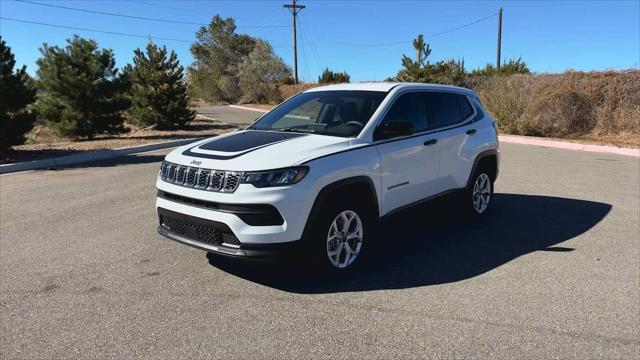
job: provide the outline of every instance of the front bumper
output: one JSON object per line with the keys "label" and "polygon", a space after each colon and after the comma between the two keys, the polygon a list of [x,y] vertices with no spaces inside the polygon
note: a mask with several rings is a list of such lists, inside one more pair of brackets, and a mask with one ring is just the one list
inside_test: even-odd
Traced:
{"label": "front bumper", "polygon": [[[229,227],[222,223],[212,221],[174,212],[163,208],[157,208],[160,225],[158,228],[158,233],[172,240],[203,250],[213,253],[230,257],[250,259],[262,259],[283,258],[292,255],[300,250],[300,241],[295,241],[283,243],[255,244],[229,244],[222,241],[216,242],[204,240],[205,238],[210,240],[212,232],[217,232],[220,237],[224,234],[230,234],[235,238]],[[175,220],[180,221],[180,227],[175,227]],[[207,236],[204,238],[200,232],[205,231]],[[166,221],[169,217],[173,222]]]}

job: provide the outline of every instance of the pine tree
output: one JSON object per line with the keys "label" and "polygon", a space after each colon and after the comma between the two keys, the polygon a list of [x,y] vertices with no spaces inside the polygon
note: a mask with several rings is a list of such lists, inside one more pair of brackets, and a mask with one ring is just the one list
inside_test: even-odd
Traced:
{"label": "pine tree", "polygon": [[416,60],[412,60],[409,56],[403,55],[402,63],[403,69],[400,70],[396,78],[400,81],[411,82],[429,82],[430,80],[431,65],[428,60],[428,58],[431,53],[431,49],[429,45],[425,43],[422,33],[413,41],[413,46],[416,52]]}
{"label": "pine tree", "polygon": [[40,49],[42,56],[36,63],[39,67],[37,73],[43,93],[38,99],[36,106],[38,111],[47,121],[49,127],[59,136],[82,137],[92,138],[97,134],[111,134],[124,132],[122,112],[128,105],[122,94],[122,85],[117,75],[118,71],[115,65],[115,59],[111,49],[99,49],[95,41],[84,39],[76,35],[71,39],[67,39],[67,45],[64,49],[57,46],[49,46],[45,43]]}
{"label": "pine tree", "polygon": [[139,49],[134,50],[133,66],[128,65],[123,72],[130,82],[129,98],[131,102],[131,107],[127,113],[127,118],[131,123],[143,126],[153,125],[159,129],[169,129],[183,126],[194,119],[195,112],[189,109],[189,99],[187,95],[187,87],[184,77],[184,69],[180,64],[174,51],[168,52],[165,46],[161,48],[150,41],[146,48],[146,53]]}
{"label": "pine tree", "polygon": [[35,119],[35,114],[25,108],[36,100],[36,91],[34,87],[30,85],[29,77],[24,66],[14,72],[15,60],[10,48],[6,46],[6,42],[0,36],[0,148],[4,148],[10,146],[24,143],[25,135],[33,126]]}

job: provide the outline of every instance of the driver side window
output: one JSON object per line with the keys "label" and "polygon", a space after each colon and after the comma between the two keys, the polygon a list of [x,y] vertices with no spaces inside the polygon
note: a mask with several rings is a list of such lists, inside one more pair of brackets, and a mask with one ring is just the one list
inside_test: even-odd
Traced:
{"label": "driver side window", "polygon": [[378,127],[383,129],[389,122],[398,122],[409,123],[413,133],[422,131],[428,129],[428,121],[426,108],[423,93],[415,92],[402,94],[398,97],[393,104]]}

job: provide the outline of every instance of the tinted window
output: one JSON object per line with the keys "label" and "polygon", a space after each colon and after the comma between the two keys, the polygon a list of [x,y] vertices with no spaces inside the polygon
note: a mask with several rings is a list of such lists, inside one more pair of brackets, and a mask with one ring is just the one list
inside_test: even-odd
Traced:
{"label": "tinted window", "polygon": [[463,120],[464,119],[466,119],[473,114],[473,109],[466,96],[462,95],[457,95],[460,105]]}
{"label": "tinted window", "polygon": [[434,129],[444,127],[458,123],[463,119],[457,94],[440,92],[431,92],[427,94],[426,104],[430,120],[430,128]]}
{"label": "tinted window", "polygon": [[428,123],[424,97],[425,93],[408,93],[400,95],[395,101],[382,122],[379,126],[382,126],[391,121],[405,121],[411,123],[414,132],[425,130]]}

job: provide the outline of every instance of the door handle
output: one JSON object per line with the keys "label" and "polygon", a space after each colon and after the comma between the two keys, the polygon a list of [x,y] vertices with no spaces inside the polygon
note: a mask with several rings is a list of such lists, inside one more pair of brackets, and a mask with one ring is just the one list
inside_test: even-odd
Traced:
{"label": "door handle", "polygon": [[466,134],[470,136],[475,134],[478,131],[475,129],[471,129],[467,131]]}
{"label": "door handle", "polygon": [[432,140],[425,141],[424,144],[425,146],[429,146],[433,145],[437,143],[437,139],[430,139]]}

